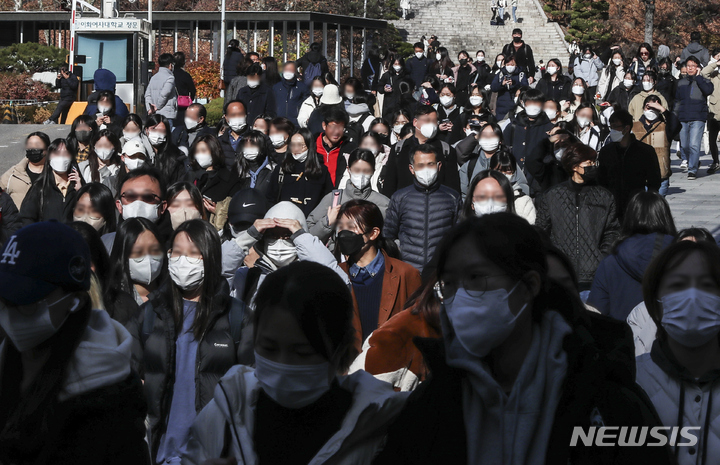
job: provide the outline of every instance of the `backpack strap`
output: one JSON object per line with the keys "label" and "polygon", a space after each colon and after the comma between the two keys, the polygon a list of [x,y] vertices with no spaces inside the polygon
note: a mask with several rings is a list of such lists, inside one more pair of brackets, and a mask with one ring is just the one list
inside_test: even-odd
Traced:
{"label": "backpack strap", "polygon": [[399,139],[395,146],[396,155],[399,155],[400,151],[401,152],[405,139]]}
{"label": "backpack strap", "polygon": [[472,180],[472,175],[474,171],[474,169],[478,161],[478,156],[471,158],[468,162],[468,167],[467,176],[468,186],[469,186]]}
{"label": "backpack strap", "polygon": [[280,202],[281,193],[284,180],[284,172],[282,166],[281,166],[279,171],[278,182],[278,191],[276,199],[276,203]]}
{"label": "backpack strap", "polygon": [[246,307],[245,303],[238,299],[232,298],[228,318],[229,316],[230,332],[236,346],[240,343],[242,330],[242,324],[244,319]]}
{"label": "backpack strap", "polygon": [[144,346],[153,330],[156,316],[152,303],[149,299],[143,306],[144,314],[144,319],[142,329],[142,341]]}
{"label": "backpack strap", "polygon": [[441,141],[442,151],[443,155],[446,160],[449,155],[450,151],[450,146],[447,142],[443,141]]}

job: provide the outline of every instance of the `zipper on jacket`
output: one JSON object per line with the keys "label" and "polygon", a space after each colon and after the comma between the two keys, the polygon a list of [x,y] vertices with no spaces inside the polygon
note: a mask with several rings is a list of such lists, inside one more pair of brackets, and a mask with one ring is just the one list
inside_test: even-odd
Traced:
{"label": "zipper on jacket", "polygon": [[579,258],[580,254],[579,247],[579,212],[580,196],[580,192],[575,194],[576,218],[576,246],[575,261],[576,273],[580,273],[579,262]]}
{"label": "zipper on jacket", "polygon": [[428,262],[428,246],[427,241],[429,237],[429,198],[430,192],[426,187],[425,192],[426,206],[425,213],[426,211],[425,218],[425,237],[426,243],[424,248],[423,261],[423,268]]}

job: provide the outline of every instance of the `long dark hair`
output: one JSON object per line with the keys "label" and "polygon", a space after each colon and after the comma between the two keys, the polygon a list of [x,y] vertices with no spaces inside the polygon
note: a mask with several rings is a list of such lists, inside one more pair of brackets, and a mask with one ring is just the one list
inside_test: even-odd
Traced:
{"label": "long dark hair", "polygon": [[113,146],[114,152],[111,157],[107,160],[106,165],[116,165],[122,168],[122,162],[120,157],[121,149],[119,138],[112,132],[107,129],[103,129],[98,131],[91,141],[89,154],[88,157],[88,162],[91,172],[91,182],[100,182],[99,165],[99,160],[95,150],[95,145],[101,138],[106,137]]}
{"label": "long dark hair", "polygon": [[[75,153],[79,152],[79,143],[76,137],[75,132],[77,128],[80,124],[84,124],[90,127],[91,131],[90,141],[93,140],[98,130],[98,127],[96,122],[94,116],[82,114],[76,117],[71,126],[70,132],[67,137],[67,143],[73,147]],[[90,143],[88,141],[88,146]]]}
{"label": "long dark hair", "polygon": [[201,215],[203,219],[207,219],[207,215],[203,204],[202,195],[199,189],[192,183],[185,181],[180,181],[170,186],[167,191],[166,196],[168,208],[178,195],[184,191],[187,191],[194,205]]}
{"label": "long dark hair", "polygon": [[124,130],[127,125],[131,122],[135,124],[138,128],[138,130],[142,135],[144,128],[144,126],[140,117],[136,113],[131,113],[123,119],[121,129]]}
{"label": "long dark hair", "polygon": [[117,224],[116,207],[115,200],[111,190],[106,186],[97,182],[93,182],[85,185],[78,190],[70,210],[71,217],[80,198],[87,193],[90,197],[91,203],[94,209],[100,213],[105,221],[104,225],[98,232],[101,236],[105,234],[111,233],[116,231]]}
{"label": "long dark hair", "polygon": [[632,196],[627,206],[621,227],[620,235],[613,247],[613,253],[617,253],[618,247],[625,239],[637,234],[652,234],[656,233],[673,236],[677,235],[677,231],[669,205],[665,198],[655,191],[641,191]]}
{"label": "long dark hair", "polygon": [[[134,289],[129,270],[128,261],[134,245],[138,238],[143,232],[148,231],[153,234],[160,244],[163,245],[158,232],[157,227],[154,223],[144,218],[137,217],[126,220],[121,223],[117,229],[117,233],[113,245],[110,260],[112,268],[111,275],[111,281],[121,289],[134,296]],[[166,266],[164,263],[163,270],[158,278],[158,282],[162,282],[166,274]]]}
{"label": "long dark hair", "polygon": [[199,170],[206,170],[197,163],[194,156],[199,143],[204,142],[208,147],[212,160],[212,168],[215,170],[225,169],[224,155],[219,141],[216,136],[209,134],[204,134],[197,137],[192,144],[189,151],[190,157],[190,165],[192,169]]}
{"label": "long dark hair", "polygon": [[99,93],[97,101],[98,105],[101,100],[106,100],[110,104],[110,108],[109,113],[105,116],[114,116],[116,112],[116,105],[115,96],[112,92],[108,91],[103,91]]}
{"label": "long dark hair", "polygon": [[[308,149],[308,154],[304,168],[304,175],[310,179],[317,179],[321,177],[323,173],[323,168],[324,164],[317,153],[316,146],[316,141],[309,129],[305,128],[300,128],[295,134],[298,134],[302,136]],[[295,161],[291,154],[288,155],[283,162],[282,169],[284,173],[292,173],[293,171]],[[293,133],[290,138],[294,137]]]}
{"label": "long dark hair", "polygon": [[[40,189],[39,202],[38,206],[41,217],[45,209],[45,199],[55,184],[54,172],[50,164],[50,157],[51,153],[56,152],[64,147],[71,156],[71,163],[68,169],[68,174],[74,167],[79,173],[76,160],[77,153],[73,145],[68,141],[61,138],[57,138],[47,147],[47,154],[45,158],[45,164],[42,172],[36,183],[33,187]],[[68,193],[75,189],[75,182],[73,181],[68,184]],[[82,184],[82,176],[81,181]]]}
{"label": "long dark hair", "polygon": [[488,169],[480,172],[472,179],[462,208],[462,214],[465,219],[474,217],[475,215],[473,208],[473,192],[481,180],[488,178],[492,178],[496,180],[506,196],[507,208],[507,212],[511,213],[515,213],[514,204],[514,192],[511,183],[504,174],[493,169]]}
{"label": "long dark hair", "polygon": [[[166,140],[161,144],[157,146],[157,152],[154,159],[154,165],[160,172],[162,177],[167,184],[173,181],[172,177],[179,164],[183,163],[182,159],[184,156],[175,145],[171,142],[171,127],[166,117],[158,114],[152,114],[146,121],[143,129],[149,131],[149,129],[162,123],[166,129]],[[148,157],[153,157],[149,153]]]}
{"label": "long dark hair", "polygon": [[[269,140],[267,136],[259,131],[253,130],[246,134],[240,142],[244,152],[244,145],[251,144],[258,147],[259,151],[257,158],[253,161],[259,166],[266,160],[270,152]],[[242,153],[236,157],[236,168],[240,179],[242,179],[249,175],[250,167],[251,169],[250,163]]]}
{"label": "long dark hair", "polygon": [[[372,243],[379,251],[383,251],[389,256],[393,258],[399,259],[399,251],[395,242],[385,238],[382,233],[384,225],[384,219],[382,213],[377,205],[369,201],[360,199],[354,199],[342,204],[338,215],[338,219],[345,216],[354,221],[365,235],[377,227],[380,231],[380,235]],[[340,252],[337,247],[336,252],[339,259]]]}
{"label": "long dark hair", "polygon": [[442,332],[439,314],[441,308],[441,304],[436,295],[434,288],[437,281],[436,273],[432,272],[429,277],[420,288],[415,291],[408,299],[405,304],[405,309],[407,309],[414,315],[421,315],[426,323],[438,333]]}
{"label": "long dark hair", "polygon": [[[200,296],[197,306],[195,318],[191,328],[196,340],[200,341],[212,323],[211,319],[213,311],[216,307],[221,297],[218,293],[224,280],[221,273],[221,245],[218,233],[211,224],[204,220],[197,219],[183,222],[174,232],[169,243],[174,244],[175,238],[181,233],[186,233],[203,256],[204,277],[200,287]],[[184,315],[184,309],[182,291],[171,279],[169,283],[170,295],[173,305],[173,310],[176,334],[182,330]]]}

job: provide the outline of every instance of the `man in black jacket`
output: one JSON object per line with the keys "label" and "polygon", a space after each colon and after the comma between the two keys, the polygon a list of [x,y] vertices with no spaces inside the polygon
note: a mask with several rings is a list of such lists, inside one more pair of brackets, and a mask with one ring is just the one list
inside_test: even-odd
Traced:
{"label": "man in black jacket", "polygon": [[217,135],[217,131],[213,128],[208,126],[206,122],[207,111],[204,105],[197,103],[193,103],[185,111],[184,123],[187,133],[189,146],[192,146],[192,144],[197,137],[207,134]]}
{"label": "man in black jacket", "polygon": [[62,117],[62,122],[66,118],[70,108],[76,99],[79,80],[66,66],[62,66],[57,76],[56,82],[55,86],[60,88],[60,100],[55,110],[49,119],[42,124],[56,124],[61,122],[60,117]]}
{"label": "man in black jacket", "polygon": [[242,156],[242,147],[241,142],[244,137],[249,131],[249,126],[247,123],[247,117],[246,106],[242,101],[236,100],[232,100],[225,105],[224,115],[225,121],[229,124],[229,129],[224,132],[219,138],[220,143],[224,154],[227,169],[234,169],[238,156]]}
{"label": "man in black jacket", "polygon": [[653,147],[637,140],[632,133],[633,118],[626,110],[616,110],[609,119],[611,131],[609,136],[612,142],[607,143],[601,150],[598,157],[598,183],[612,192],[616,199],[618,218],[622,221],[629,200],[634,193],[641,190],[650,189],[657,191],[661,184],[661,174],[658,159]]}
{"label": "man in black jacket", "polygon": [[415,84],[415,88],[419,88],[424,81],[428,70],[433,61],[432,59],[424,56],[424,47],[421,41],[414,44],[414,56],[405,61],[405,66],[406,70]]}
{"label": "man in black jacket", "polygon": [[232,98],[242,101],[246,107],[248,120],[251,124],[258,116],[263,115],[275,116],[276,110],[276,104],[272,88],[261,79],[263,72],[261,65],[256,62],[248,67],[247,72],[247,86],[241,88],[238,92],[237,96],[228,96]]}
{"label": "man in black jacket", "polygon": [[532,48],[522,40],[522,30],[519,28],[515,28],[512,33],[513,42],[506,44],[503,49],[502,54],[506,57],[514,55],[516,64],[521,70],[524,69],[528,77],[528,81],[531,85],[533,83],[536,69]]}
{"label": "man in black jacket", "polygon": [[433,146],[444,168],[438,174],[438,182],[460,193],[460,182],[457,165],[457,158],[455,149],[445,142],[436,137],[438,130],[438,113],[432,106],[422,105],[417,108],[413,122],[415,133],[413,137],[399,141],[392,150],[385,168],[384,183],[380,190],[383,195],[390,197],[398,190],[412,185],[414,181],[413,176],[407,169],[407,161],[412,153],[419,145],[428,144]]}

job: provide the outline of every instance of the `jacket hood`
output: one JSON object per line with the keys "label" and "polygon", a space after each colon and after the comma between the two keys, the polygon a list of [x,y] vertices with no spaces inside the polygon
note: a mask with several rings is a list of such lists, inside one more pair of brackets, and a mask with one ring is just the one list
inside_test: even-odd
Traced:
{"label": "jacket hood", "polygon": [[127,378],[131,372],[131,352],[132,338],[129,332],[118,322],[111,319],[107,312],[103,310],[93,309],[85,331],[69,365],[64,388],[60,395],[60,401],[103,387],[119,383]]}
{"label": "jacket hood", "polygon": [[116,77],[114,73],[106,69],[99,69],[95,71],[93,78],[95,90],[100,91],[110,91],[114,93],[116,90]]}
{"label": "jacket hood", "polygon": [[705,48],[704,46],[697,42],[691,42],[686,48],[689,52],[693,54],[698,53],[706,49]]}
{"label": "jacket hood", "polygon": [[292,202],[284,201],[277,204],[268,210],[264,217],[266,219],[274,218],[283,219],[291,219],[299,221],[304,231],[308,230],[306,219],[302,211],[295,205]]}
{"label": "jacket hood", "polygon": [[369,106],[365,103],[358,104],[350,103],[346,109],[347,113],[352,118],[361,116],[362,114],[370,112]]}
{"label": "jacket hood", "polygon": [[636,281],[641,282],[646,269],[651,261],[665,248],[672,243],[673,237],[668,235],[664,235],[657,233],[652,234],[638,234],[625,239],[617,248],[616,255],[616,260],[621,268]]}
{"label": "jacket hood", "polygon": [[323,60],[323,56],[320,52],[312,51],[308,51],[305,56],[309,62],[315,64],[319,63]]}
{"label": "jacket hood", "polygon": [[[327,441],[308,465],[318,465],[326,463],[336,454],[346,452],[366,440],[383,433],[401,411],[409,394],[395,392],[390,384],[376,379],[365,371],[359,371],[350,375],[336,378],[340,387],[352,393],[353,400],[350,409],[346,414],[339,430]],[[261,388],[252,367],[237,365],[229,370],[215,388],[214,400],[221,413],[236,430],[240,440],[247,464],[257,463],[254,444],[255,408]],[[252,460],[248,455],[247,451],[252,451]],[[234,436],[233,441],[237,442],[238,438]]]}

